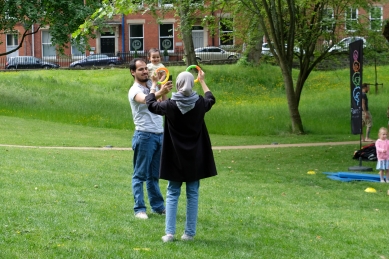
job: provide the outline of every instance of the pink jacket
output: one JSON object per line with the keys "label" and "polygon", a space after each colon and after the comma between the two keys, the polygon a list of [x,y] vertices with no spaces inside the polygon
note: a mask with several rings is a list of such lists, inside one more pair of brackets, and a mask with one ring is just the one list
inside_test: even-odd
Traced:
{"label": "pink jacket", "polygon": [[[389,140],[384,140],[378,139],[375,144],[377,156],[378,161],[379,160],[389,160]],[[386,150],[385,154],[383,151],[385,151]]]}

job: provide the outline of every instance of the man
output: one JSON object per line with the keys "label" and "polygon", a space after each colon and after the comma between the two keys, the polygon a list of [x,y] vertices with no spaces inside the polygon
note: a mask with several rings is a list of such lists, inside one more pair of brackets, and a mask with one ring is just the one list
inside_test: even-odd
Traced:
{"label": "man", "polygon": [[166,99],[166,94],[172,89],[172,82],[169,81],[158,89],[156,80],[150,83],[148,70],[145,60],[138,58],[134,58],[130,63],[130,70],[131,74],[134,78],[134,85],[130,88],[128,96],[132,111],[133,119],[135,126],[135,130],[132,141],[132,148],[134,152],[133,162],[134,170],[132,181],[132,188],[135,202],[134,207],[135,217],[142,219],[147,219],[146,208],[143,191],[143,184],[145,181],[149,200],[152,212],[160,214],[165,214],[164,200],[159,187],[159,170],[163,132],[163,120],[162,116],[156,115],[149,112],[144,98],[149,94],[151,90],[155,91],[156,98]]}
{"label": "man", "polygon": [[369,92],[370,88],[370,86],[365,83],[363,84],[362,85],[362,127],[366,126],[366,134],[364,139],[363,134],[362,132],[362,140],[366,142],[372,142],[373,140],[369,138],[370,131],[372,126],[372,117],[369,111],[368,106],[368,102],[367,93]]}

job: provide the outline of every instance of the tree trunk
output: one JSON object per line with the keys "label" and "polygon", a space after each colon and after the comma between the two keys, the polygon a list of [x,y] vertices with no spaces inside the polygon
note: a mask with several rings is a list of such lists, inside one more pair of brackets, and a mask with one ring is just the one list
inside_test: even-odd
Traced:
{"label": "tree trunk", "polygon": [[256,44],[250,45],[247,46],[247,61],[252,63],[255,64],[259,64],[260,59],[262,50],[262,45],[263,41],[261,40],[259,41],[257,41]]}
{"label": "tree trunk", "polygon": [[284,80],[286,94],[291,121],[291,127],[292,133],[299,134],[304,134],[303,124],[301,118],[298,107],[299,105],[298,99],[294,90],[293,80],[292,75],[292,71],[288,72],[290,70],[286,69],[282,64],[281,68]]}
{"label": "tree trunk", "polygon": [[196,58],[194,50],[194,46],[192,36],[192,32],[190,31],[183,31],[182,33],[182,37],[184,46],[184,50],[185,62],[187,66],[192,65],[196,65],[198,64]]}
{"label": "tree trunk", "polygon": [[258,33],[250,39],[248,44],[247,45],[247,49],[245,55],[247,52],[247,61],[252,63],[255,64],[259,64],[260,58],[261,57],[263,38],[264,34],[262,30],[260,25],[258,25]]}
{"label": "tree trunk", "polygon": [[184,48],[184,52],[185,62],[187,66],[192,65],[196,65],[198,64],[196,58],[194,50],[194,47],[192,35],[192,29],[190,21],[189,21],[185,19],[189,19],[187,15],[188,12],[189,14],[189,8],[190,7],[185,4],[181,4],[179,8],[180,15],[181,19],[180,21],[181,25],[181,34],[183,42]]}

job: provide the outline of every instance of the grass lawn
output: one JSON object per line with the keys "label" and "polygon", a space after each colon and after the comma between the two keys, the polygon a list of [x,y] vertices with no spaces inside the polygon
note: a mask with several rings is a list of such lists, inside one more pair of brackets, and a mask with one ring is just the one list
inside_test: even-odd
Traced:
{"label": "grass lawn", "polygon": [[[345,171],[350,166],[358,164],[350,158],[355,145],[330,147],[277,148],[250,150],[214,150],[219,175],[201,182],[198,226],[196,240],[188,244],[178,240],[170,244],[163,244],[160,238],[164,233],[164,217],[152,214],[147,221],[135,219],[132,208],[133,204],[131,192],[131,165],[132,151],[115,151],[57,150],[0,147],[2,155],[0,195],[2,202],[0,213],[0,258],[378,258],[389,255],[386,240],[389,231],[386,227],[386,209],[388,184],[361,182],[344,183],[327,179],[323,172]],[[185,200],[182,196],[179,204],[177,236],[182,235],[185,219]],[[368,187],[376,188],[377,193],[363,192]],[[166,181],[161,181],[162,192],[166,194]],[[306,174],[310,170],[317,171],[315,175]],[[367,162],[363,165],[374,166],[372,162]]]}
{"label": "grass lawn", "polygon": [[[386,240],[389,231],[385,223],[389,184],[362,182],[347,183],[329,180],[323,172],[347,171],[348,167],[357,165],[358,161],[352,159],[353,152],[359,148],[359,143],[350,145],[230,150],[214,149],[218,176],[201,180],[198,225],[195,241],[186,243],[179,240],[184,228],[185,214],[185,190],[180,198],[177,227],[177,242],[162,244],[161,237],[164,233],[164,216],[151,214],[147,221],[136,219],[133,214],[133,199],[131,189],[132,163],[132,151],[36,148],[40,146],[87,147],[130,147],[133,129],[127,92],[132,80],[125,69],[85,71],[30,71],[1,73],[0,90],[0,144],[34,146],[29,148],[10,146],[0,146],[0,200],[0,258],[241,258],[389,258]],[[360,136],[350,135],[348,71],[314,72],[308,81],[301,100],[301,112],[307,135],[296,136],[289,133],[290,123],[279,71],[273,67],[238,69],[234,66],[205,66],[206,79],[217,99],[217,103],[206,118],[213,146],[342,141],[358,141]],[[374,123],[371,137],[375,139],[379,127],[387,125],[386,111],[388,91],[384,85],[376,95],[373,90],[369,97]],[[388,81],[389,75],[387,68],[379,68],[380,82]],[[368,67],[364,69],[366,81],[372,82],[372,69]],[[167,181],[160,181],[162,191],[165,197]],[[378,193],[364,192],[367,187],[374,187]],[[363,162],[364,165],[375,168],[375,162]],[[181,68],[170,68],[176,76]],[[312,170],[317,174],[306,174]]]}

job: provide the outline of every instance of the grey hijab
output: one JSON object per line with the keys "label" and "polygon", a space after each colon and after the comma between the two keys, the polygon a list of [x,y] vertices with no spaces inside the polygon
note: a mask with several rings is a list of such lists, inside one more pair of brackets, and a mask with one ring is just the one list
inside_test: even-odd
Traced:
{"label": "grey hijab", "polygon": [[192,90],[194,85],[194,78],[192,74],[188,72],[181,72],[178,76],[176,80],[176,87],[178,92],[177,93],[173,93],[171,99],[176,101],[176,104],[183,115],[194,108],[196,102],[199,98],[198,94],[194,91]]}

